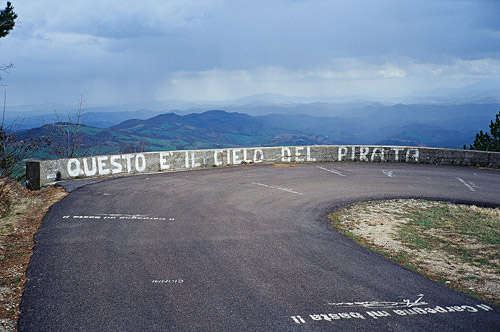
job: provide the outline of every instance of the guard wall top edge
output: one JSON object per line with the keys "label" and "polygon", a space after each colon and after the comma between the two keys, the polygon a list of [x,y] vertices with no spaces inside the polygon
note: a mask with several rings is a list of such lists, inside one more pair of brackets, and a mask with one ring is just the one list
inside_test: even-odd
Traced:
{"label": "guard wall top edge", "polygon": [[484,166],[500,168],[500,153],[492,152],[407,146],[359,145],[307,145],[299,146],[259,147],[161,151],[105,155],[49,160],[29,159],[27,163],[27,186],[37,190],[44,185],[55,181],[100,176],[112,176],[147,172],[183,170],[206,167],[258,163],[287,162],[363,161],[368,162],[399,162],[437,164],[444,165]]}

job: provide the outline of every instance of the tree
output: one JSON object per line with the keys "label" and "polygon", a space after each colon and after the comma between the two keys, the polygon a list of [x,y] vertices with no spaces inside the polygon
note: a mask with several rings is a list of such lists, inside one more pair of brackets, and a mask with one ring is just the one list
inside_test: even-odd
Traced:
{"label": "tree", "polygon": [[78,109],[75,117],[72,117],[69,113],[67,121],[63,121],[57,112],[55,111],[56,120],[55,124],[43,126],[50,129],[49,133],[46,139],[49,148],[48,152],[58,158],[71,158],[85,156],[89,155],[93,152],[91,148],[83,148],[84,144],[84,138],[85,122],[87,118],[83,113],[83,107],[84,101],[83,96],[80,96],[78,103]]}
{"label": "tree", "polygon": [[476,150],[489,151],[500,152],[500,111],[496,116],[495,121],[491,120],[489,128],[490,128],[490,134],[486,133],[485,134],[482,130],[477,134],[473,144],[469,145],[470,150]]}
{"label": "tree", "polygon": [[0,11],[0,38],[7,36],[9,33],[14,27],[18,16],[17,15],[14,11],[14,6],[13,8],[11,2],[8,1],[5,9]]}
{"label": "tree", "polygon": [[[11,2],[7,2],[7,5],[5,9],[0,11],[0,38],[7,36],[14,27],[18,16],[13,10]],[[5,72],[12,67],[12,64],[4,65],[6,64],[0,64],[0,71]]]}
{"label": "tree", "polygon": [[18,139],[17,134],[20,124],[16,125],[16,120],[9,124],[5,124],[6,102],[6,93],[4,95],[3,109],[1,113],[0,126],[0,178],[2,177],[13,178],[17,180],[23,179],[25,175],[22,160],[32,157],[33,155],[45,142],[40,138]]}
{"label": "tree", "polygon": [[[9,125],[5,125],[5,115],[6,109],[5,105],[6,99],[6,94],[4,94],[4,100],[2,114],[0,121],[0,176],[5,177],[19,177],[20,162],[23,158],[27,157],[32,150],[30,144],[37,146],[37,142],[25,141],[21,141],[17,140],[14,128],[15,122]],[[5,9],[0,11],[0,38],[6,37],[14,27],[18,16],[14,11],[11,2],[8,1]],[[13,65],[0,65],[0,71],[6,71]]]}
{"label": "tree", "polygon": [[[9,124],[5,124],[6,102],[6,92],[4,92],[3,107],[1,112],[0,125],[0,198],[5,199],[5,186],[9,179],[13,178],[17,180],[21,180],[25,176],[22,160],[30,157],[38,150],[42,143],[42,138],[33,138],[25,140],[18,139],[17,134],[19,129],[20,123],[16,125],[17,119]],[[8,1],[5,9],[0,10],[0,38],[6,37],[14,27],[18,17],[13,8],[11,2]],[[12,64],[8,65],[0,65],[0,71],[5,71],[12,67]]]}

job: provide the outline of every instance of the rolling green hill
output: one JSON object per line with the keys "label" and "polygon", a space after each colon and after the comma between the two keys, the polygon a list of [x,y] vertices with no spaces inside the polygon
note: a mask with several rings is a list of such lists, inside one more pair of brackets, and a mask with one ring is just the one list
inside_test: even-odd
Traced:
{"label": "rolling green hill", "polygon": [[[95,154],[124,153],[139,150],[153,151],[212,148],[255,146],[322,144],[330,144],[334,143],[333,137],[320,134],[311,134],[314,130],[314,124],[321,119],[305,116],[272,116],[256,117],[239,113],[229,113],[222,111],[210,111],[203,113],[199,113],[182,116],[171,113],[164,114],[145,120],[128,120],[110,128],[99,128],[83,125],[80,132],[81,144],[80,153]],[[39,153],[39,157],[51,157],[49,152],[55,145],[66,144],[64,140],[57,139],[53,133],[58,132],[58,126],[63,126],[68,124],[56,123],[20,132],[18,138],[41,137],[54,141],[51,145],[45,148]],[[332,128],[337,128],[334,118],[324,118],[331,122]],[[337,135],[348,139],[347,133]],[[339,129],[333,129],[331,133],[339,133]],[[74,127],[69,131],[76,131]]]}
{"label": "rolling green hill", "polygon": [[[129,119],[109,128],[100,128],[89,126],[82,126],[81,137],[81,150],[93,154],[101,154],[131,152],[140,150],[149,151],[258,146],[333,144],[360,144],[405,145],[460,148],[465,144],[472,142],[476,131],[471,129],[470,122],[475,122],[472,114],[464,109],[451,114],[424,109],[420,115],[413,107],[397,105],[374,113],[368,109],[362,112],[358,110],[349,115],[330,117],[315,117],[307,115],[277,114],[258,116],[218,110],[182,115],[171,113],[161,114],[148,119]],[[51,137],[51,133],[57,132],[57,124],[51,124],[18,133],[20,138],[39,137]],[[49,157],[50,146],[39,153],[40,157]],[[52,146],[61,143],[56,141]]]}

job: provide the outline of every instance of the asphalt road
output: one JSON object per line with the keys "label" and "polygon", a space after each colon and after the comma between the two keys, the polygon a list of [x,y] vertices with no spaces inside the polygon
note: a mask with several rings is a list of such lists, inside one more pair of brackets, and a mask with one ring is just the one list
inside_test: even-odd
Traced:
{"label": "asphalt road", "polygon": [[315,163],[284,167],[257,165],[125,177],[80,187],[51,208],[35,238],[36,243],[21,308],[20,331],[380,331],[500,331],[500,309],[453,291],[356,244],[333,229],[326,215],[346,203],[363,200],[394,198],[426,198],[460,202],[472,202],[487,206],[500,206],[500,171],[469,168],[402,164],[334,163]]}

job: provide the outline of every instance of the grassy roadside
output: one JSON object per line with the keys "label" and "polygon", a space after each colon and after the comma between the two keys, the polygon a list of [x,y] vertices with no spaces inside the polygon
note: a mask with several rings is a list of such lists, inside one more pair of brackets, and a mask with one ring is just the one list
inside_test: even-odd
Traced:
{"label": "grassy roadside", "polygon": [[455,289],[493,304],[500,305],[500,209],[489,209],[448,203],[419,200],[391,200],[387,201],[373,201],[354,204],[329,215],[334,227],[357,242],[432,279]]}
{"label": "grassy roadside", "polygon": [[0,187],[3,191],[0,196],[3,203],[0,210],[0,331],[17,331],[17,320],[19,316],[19,308],[26,279],[26,271],[31,257],[34,244],[33,237],[49,207],[64,197],[67,193],[61,188],[52,187],[39,191],[28,191],[16,183],[0,178]]}

